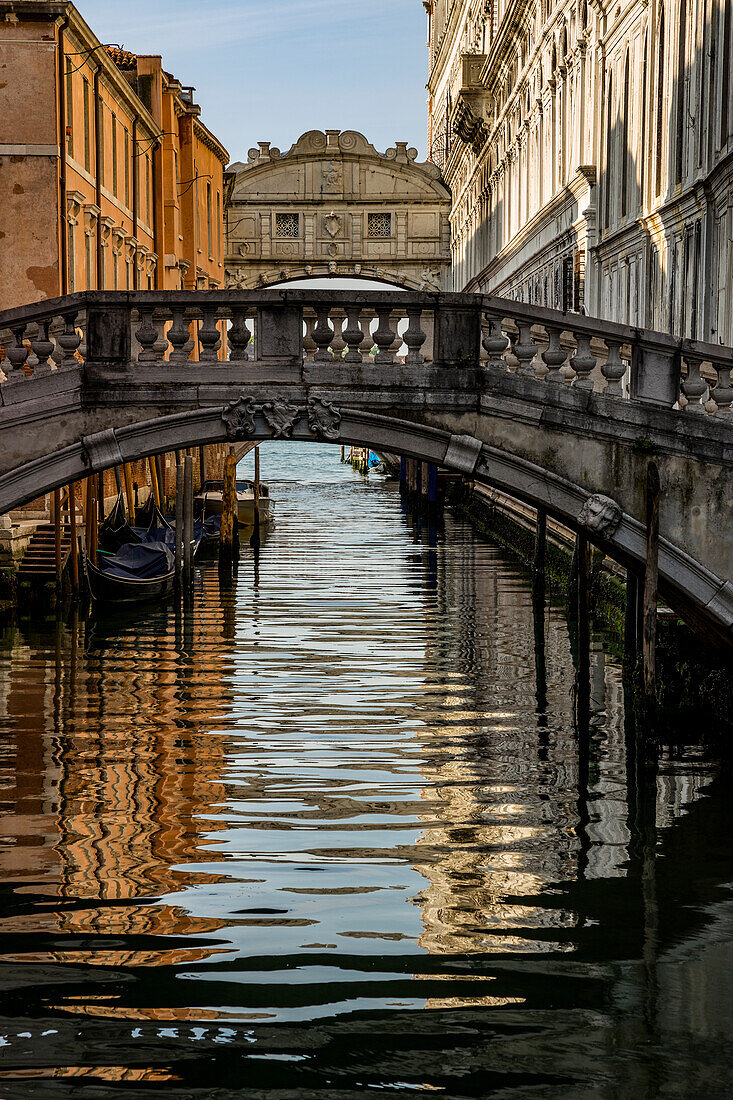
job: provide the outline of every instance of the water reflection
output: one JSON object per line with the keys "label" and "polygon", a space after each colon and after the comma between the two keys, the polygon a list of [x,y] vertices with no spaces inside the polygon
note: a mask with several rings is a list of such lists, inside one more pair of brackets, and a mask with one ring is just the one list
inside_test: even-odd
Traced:
{"label": "water reflection", "polygon": [[4,1096],[25,1096],[33,1078],[39,1095],[156,1095],[164,1083],[177,1096],[400,1096],[424,1089],[453,1096],[598,1095],[645,1095],[714,1093],[725,1078],[733,983],[729,769],[710,749],[674,738],[654,756],[625,699],[621,668],[597,634],[588,639],[524,570],[448,516],[443,529],[406,514],[395,491],[339,465],[336,449],[288,446],[263,455],[278,504],[278,524],[255,554],[246,544],[234,575],[210,563],[197,570],[194,605],[6,630],[0,649],[0,838],[0,1073]]}

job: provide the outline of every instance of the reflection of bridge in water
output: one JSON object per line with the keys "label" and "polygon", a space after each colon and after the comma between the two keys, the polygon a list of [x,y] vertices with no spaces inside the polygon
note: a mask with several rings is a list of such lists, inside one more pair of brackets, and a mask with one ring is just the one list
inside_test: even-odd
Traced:
{"label": "reflection of bridge in water", "polygon": [[[232,1001],[239,975],[249,996],[256,971],[267,982],[272,961],[258,955],[257,925],[280,921],[309,948],[280,961],[307,985],[313,967],[335,967],[333,977],[311,995],[341,998],[348,969],[355,996],[373,997],[375,957],[395,1001],[421,1002],[430,1012],[380,1010],[360,1024],[358,1015],[309,1025],[310,1049],[329,1059],[342,1046],[351,1080],[368,1069],[359,1036],[367,1025],[384,1043],[370,1070],[398,1055],[411,1077],[437,1081],[442,1073],[499,1069],[508,1049],[500,1043],[462,1048],[455,1029],[525,1033],[512,1055],[519,1072],[554,1074],[574,1066],[567,1029],[593,1018],[597,1042],[622,1038],[631,1004],[647,1003],[650,1030],[626,1040],[647,1044],[636,1065],[627,1054],[628,1080],[642,1083],[653,1029],[678,1026],[690,1009],[671,979],[669,951],[682,952],[707,919],[688,903],[709,907],[730,875],[728,802],[715,781],[709,763],[676,761],[672,749],[648,760],[625,713],[619,668],[593,638],[588,725],[573,725],[567,670],[573,669],[573,637],[558,608],[540,615],[544,629],[534,631],[531,593],[522,572],[451,521],[446,540],[418,523],[411,555],[422,563],[422,581],[416,585],[414,565],[389,618],[424,638],[424,658],[405,657],[404,697],[397,724],[406,753],[390,773],[403,796],[393,804],[398,830],[413,821],[414,844],[402,840],[396,856],[420,872],[418,941],[374,941],[344,939],[335,962],[316,927],[245,908],[245,915],[207,916],[203,895],[236,876],[224,830],[241,816],[241,786],[229,787],[233,754],[248,753],[246,797],[255,809],[285,798],[277,814],[249,814],[254,830],[269,829],[275,845],[297,856],[337,854],[344,818],[371,835],[380,809],[379,792],[353,791],[353,771],[315,787],[309,766],[284,773],[274,754],[256,763],[257,741],[233,743],[228,730],[238,709],[234,648],[241,646],[231,593],[218,593],[216,572],[202,573],[195,618],[165,613],[106,632],[72,623],[51,642],[41,636],[18,637],[4,705],[15,735],[5,739],[4,798],[18,801],[27,830],[3,856],[3,878],[14,894],[13,939],[4,941],[4,968],[16,959],[26,985],[49,964],[62,963],[77,984],[38,991],[57,1034],[48,1038],[45,1058],[65,1066],[68,1018],[76,1031],[80,1014],[118,1030],[90,1033],[85,1065],[62,1075],[151,1080],[169,1071],[110,1068],[108,1044],[125,1041],[139,1064],[129,1030],[136,1022],[155,1043],[156,1057],[177,1063],[189,1046],[193,1025],[212,1028],[201,1040],[215,1082],[224,1071],[225,1044],[243,1033],[237,1020],[259,1014]],[[267,1049],[287,1053],[303,1038],[293,1022],[270,1028],[263,1018],[256,1024]],[[712,1000],[711,961],[703,952],[696,971],[698,1011],[706,1021],[722,1008]],[[292,716],[293,730],[313,719],[316,740],[329,686]],[[231,958],[239,921],[254,936],[248,958]],[[399,1036],[425,1041],[419,1066],[406,1064]],[[389,780],[381,710],[374,747]],[[334,885],[307,875],[303,897]],[[359,831],[346,834],[358,866],[363,842]],[[290,1004],[289,986],[267,986],[267,995]],[[199,988],[178,976],[199,971],[209,1010]],[[35,900],[56,890],[59,904],[39,909]],[[316,657],[307,625],[302,659]],[[357,621],[344,627],[352,659]],[[390,850],[383,846],[370,873],[376,877]],[[314,818],[323,829],[298,847]],[[310,673],[317,678],[332,667],[315,662]],[[295,635],[281,640],[288,662]],[[295,904],[290,890],[281,896],[283,910]],[[259,643],[267,653],[271,636],[263,630]],[[489,1018],[471,1012],[492,1005]]]}

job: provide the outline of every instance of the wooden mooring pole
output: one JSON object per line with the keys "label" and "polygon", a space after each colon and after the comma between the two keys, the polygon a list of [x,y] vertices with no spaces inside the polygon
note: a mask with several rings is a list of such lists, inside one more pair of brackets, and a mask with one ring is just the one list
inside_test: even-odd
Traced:
{"label": "wooden mooring pole", "polygon": [[646,520],[647,528],[646,557],[643,594],[643,635],[642,639],[644,696],[647,707],[656,700],[656,655],[659,525],[660,480],[658,468],[654,462],[650,462],[647,468],[646,497]]}
{"label": "wooden mooring pole", "polygon": [[254,452],[254,525],[251,543],[252,547],[259,547],[260,543],[260,459],[259,446],[256,446]]}
{"label": "wooden mooring pole", "polygon": [[182,578],[183,546],[184,469],[183,464],[179,461],[176,467],[175,528],[175,570],[177,583],[180,587]]}
{"label": "wooden mooring pole", "polygon": [[235,553],[235,527],[238,521],[237,512],[236,469],[236,457],[231,450],[225,458],[224,467],[222,513],[220,540],[220,560],[233,562]]}
{"label": "wooden mooring pole", "polygon": [[62,571],[61,534],[61,490],[58,488],[53,490],[52,506],[53,510],[54,544],[55,572],[56,587],[60,590],[62,583]]}
{"label": "wooden mooring pole", "polygon": [[193,529],[193,459],[190,455],[186,455],[184,463],[183,525],[183,558],[184,586],[188,591],[192,582],[192,551]]}
{"label": "wooden mooring pole", "polygon": [[70,546],[71,580],[72,590],[75,595],[79,592],[78,538],[77,533],[76,498],[76,483],[72,482],[68,487],[69,497],[69,510]]}

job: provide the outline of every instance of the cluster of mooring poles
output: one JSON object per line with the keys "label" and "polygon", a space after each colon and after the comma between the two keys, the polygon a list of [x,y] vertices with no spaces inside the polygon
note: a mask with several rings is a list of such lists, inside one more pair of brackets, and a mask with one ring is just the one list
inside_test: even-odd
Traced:
{"label": "cluster of mooring poles", "polygon": [[[649,462],[646,474],[646,558],[643,570],[629,567],[626,571],[626,597],[624,635],[625,660],[629,668],[636,670],[641,656],[640,675],[644,707],[648,714],[656,701],[656,652],[658,584],[660,475],[656,463]],[[579,719],[586,719],[584,712],[589,706],[591,556],[591,546],[585,532],[577,532],[570,577],[569,609],[575,613],[577,658],[576,710],[580,709]],[[536,517],[535,540],[533,567],[533,595],[535,603],[544,605],[546,568],[547,516],[545,509],[538,507]]]}
{"label": "cluster of mooring poles", "polygon": [[442,510],[443,494],[439,483],[438,470],[435,464],[401,456],[399,473],[400,493],[411,510],[427,516],[434,516]]}

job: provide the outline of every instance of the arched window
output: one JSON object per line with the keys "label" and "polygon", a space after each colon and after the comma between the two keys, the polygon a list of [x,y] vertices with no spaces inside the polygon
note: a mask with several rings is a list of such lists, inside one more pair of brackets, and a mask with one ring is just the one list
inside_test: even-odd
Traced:
{"label": "arched window", "polygon": [[611,187],[613,175],[613,84],[612,75],[609,73],[607,93],[607,115],[606,148],[605,192],[604,201],[604,224],[607,229],[610,225],[611,209]]}
{"label": "arched window", "polygon": [[[648,54],[648,32],[646,32],[644,40],[642,78],[642,101],[641,106],[642,110],[640,134],[642,143],[646,142],[647,106],[647,76]],[[644,206],[645,166],[646,159],[643,148],[639,154],[639,167],[640,195],[641,205]]]}
{"label": "arched window", "polygon": [[624,70],[623,106],[622,133],[622,146],[621,150],[622,164],[621,197],[621,216],[625,217],[628,210],[629,164],[631,157],[631,151],[629,144],[630,77],[629,68],[629,53],[627,49]]}
{"label": "arched window", "polygon": [[657,86],[656,109],[656,146],[655,169],[655,190],[657,197],[660,195],[662,182],[663,125],[664,78],[665,62],[665,14],[663,6],[660,15],[658,41]]}
{"label": "arched window", "polygon": [[680,183],[683,178],[685,138],[686,128],[686,35],[687,13],[687,0],[682,0],[680,5],[677,68],[676,82],[677,86],[676,137],[675,146],[675,182]]}
{"label": "arched window", "polygon": [[725,3],[722,50],[722,84],[719,144],[722,149],[727,143],[729,131],[730,77],[732,44],[733,4]]}

